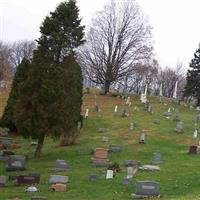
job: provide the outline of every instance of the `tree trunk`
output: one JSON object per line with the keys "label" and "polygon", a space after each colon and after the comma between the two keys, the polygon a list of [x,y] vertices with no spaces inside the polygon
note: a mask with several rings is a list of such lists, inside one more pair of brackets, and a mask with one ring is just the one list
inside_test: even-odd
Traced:
{"label": "tree trunk", "polygon": [[78,134],[78,133],[77,129],[72,130],[74,131],[70,131],[70,134],[66,134],[68,133],[62,135],[61,137],[60,146],[68,146],[74,144],[76,137]]}
{"label": "tree trunk", "polygon": [[106,79],[104,86],[104,94],[106,95],[109,91],[110,85],[110,81],[107,81]]}
{"label": "tree trunk", "polygon": [[41,151],[43,146],[45,135],[43,134],[44,135],[40,135],[40,137],[38,138],[38,142],[35,152],[35,156],[34,154],[35,158],[39,158],[41,155]]}

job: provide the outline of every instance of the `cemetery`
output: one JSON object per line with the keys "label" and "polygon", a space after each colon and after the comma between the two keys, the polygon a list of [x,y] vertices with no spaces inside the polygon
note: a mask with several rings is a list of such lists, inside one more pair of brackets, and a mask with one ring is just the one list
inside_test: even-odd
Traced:
{"label": "cemetery", "polygon": [[[182,103],[180,105],[168,98],[163,97],[161,104],[155,96],[147,96],[154,110],[151,115],[144,109],[144,103],[141,102],[138,95],[130,94],[128,101],[119,97],[105,96],[99,95],[99,90],[92,89],[90,93],[83,96],[82,114],[84,116],[86,109],[91,110],[83,121],[83,127],[75,144],[67,147],[59,147],[58,142],[48,137],[46,138],[42,155],[39,159],[34,159],[34,150],[37,144],[36,141],[23,139],[21,136],[5,134],[0,141],[4,146],[1,151],[0,160],[0,199],[38,200],[73,199],[87,200],[114,199],[132,199],[148,197],[152,199],[198,199],[199,196],[200,174],[198,173],[200,160],[199,149],[199,136],[197,130],[194,138],[193,132],[199,128],[199,112]],[[102,112],[97,112],[93,109],[95,104],[94,96],[95,94]],[[130,114],[124,117],[120,114],[125,110]],[[14,143],[20,144],[19,148],[12,148]],[[117,112],[112,112],[117,104]],[[174,118],[180,118],[182,121],[174,120]],[[132,102],[131,106],[127,105]],[[119,169],[115,169],[116,165]],[[126,140],[123,138],[127,136]]]}
{"label": "cemetery", "polygon": [[[91,22],[87,24],[84,20],[82,9],[85,5],[87,15],[93,9],[88,2],[83,5],[77,0],[68,0],[59,3],[54,11],[44,14],[55,1],[44,2],[28,1],[29,10],[25,7],[26,1],[22,3],[21,11],[17,10],[19,1],[16,0],[2,6],[3,15],[7,14],[6,9],[10,9],[8,13],[12,16],[5,21],[5,33],[0,41],[0,200],[129,200],[133,199],[192,200],[200,200],[200,90],[200,45],[194,54],[194,58],[186,64],[180,61],[175,65],[163,67],[161,60],[172,61],[168,53],[175,53],[178,42],[173,42],[169,36],[181,37],[177,31],[179,27],[175,30],[169,27],[170,34],[164,29],[164,40],[169,43],[170,49],[166,49],[165,59],[157,58],[157,53],[162,51],[155,51],[153,33],[149,18],[137,2],[133,0],[123,1],[111,0],[91,18]],[[32,29],[27,32],[36,34],[32,40],[7,41],[6,37],[10,35],[26,37],[23,33],[30,23]],[[43,20],[37,28],[39,11],[43,9]],[[27,18],[28,23],[24,24],[22,19],[25,13],[30,14]],[[180,22],[168,17],[171,23],[162,23],[166,27],[174,21]],[[21,18],[15,22],[15,16],[19,11]],[[181,41],[185,48],[191,53],[185,41]],[[161,41],[155,41],[165,48],[167,46]],[[170,16],[172,12],[175,5],[170,5]],[[176,54],[185,59],[180,50]],[[159,19],[164,12],[159,8]],[[32,7],[31,2],[37,3],[37,7]],[[13,16],[10,11],[17,9]],[[15,28],[22,30],[20,35]],[[157,4],[148,4],[156,8]],[[186,74],[186,67],[190,68]],[[178,9],[182,11],[179,5]]]}

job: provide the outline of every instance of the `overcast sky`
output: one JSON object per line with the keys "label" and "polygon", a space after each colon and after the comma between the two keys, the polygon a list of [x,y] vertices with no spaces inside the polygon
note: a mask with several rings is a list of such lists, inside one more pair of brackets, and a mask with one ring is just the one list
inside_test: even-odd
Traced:
{"label": "overcast sky", "polygon": [[[150,23],[153,27],[153,35],[156,58],[162,67],[168,66],[171,67],[175,67],[177,63],[182,62],[186,69],[187,68],[191,59],[200,42],[200,28],[199,24],[200,14],[200,0],[137,0],[143,11],[149,18]],[[0,0],[0,38],[4,41],[14,41],[26,39],[36,39],[40,36],[39,31],[39,27],[45,17],[50,11],[54,11],[56,7],[61,0]],[[90,24],[90,20],[97,10],[101,10],[106,3],[110,2],[110,0],[77,0],[80,11],[80,15],[83,20],[83,24],[88,25]]]}

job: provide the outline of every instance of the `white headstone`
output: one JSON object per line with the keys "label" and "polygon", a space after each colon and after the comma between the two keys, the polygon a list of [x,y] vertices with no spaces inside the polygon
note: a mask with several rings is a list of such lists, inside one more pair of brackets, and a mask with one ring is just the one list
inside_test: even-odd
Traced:
{"label": "white headstone", "polygon": [[116,104],[114,111],[116,113],[118,109],[118,106]]}
{"label": "white headstone", "polygon": [[197,138],[198,134],[198,130],[196,128],[193,134],[193,138]]}
{"label": "white headstone", "polygon": [[113,170],[107,170],[106,177],[106,179],[113,179]]}
{"label": "white headstone", "polygon": [[130,101],[130,97],[129,96],[126,100],[126,105],[129,105]]}
{"label": "white headstone", "polygon": [[175,100],[177,97],[177,81],[176,81],[174,90],[173,97]]}
{"label": "white headstone", "polygon": [[85,118],[87,118],[89,114],[89,109],[86,109]]}

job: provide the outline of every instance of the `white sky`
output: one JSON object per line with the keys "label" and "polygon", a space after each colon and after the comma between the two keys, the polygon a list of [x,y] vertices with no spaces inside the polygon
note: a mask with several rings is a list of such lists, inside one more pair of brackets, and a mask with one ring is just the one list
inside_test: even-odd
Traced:
{"label": "white sky", "polygon": [[[171,67],[175,67],[178,62],[182,62],[186,69],[187,68],[191,59],[200,42],[200,27],[199,23],[200,15],[200,0],[137,0],[143,11],[149,18],[150,23],[153,27],[153,35],[156,58],[162,67],[168,66]],[[0,39],[4,41],[14,41],[26,39],[36,39],[40,36],[39,31],[39,27],[45,17],[49,12],[54,10],[61,0],[0,0]],[[101,10],[106,3],[111,0],[77,0],[80,11],[80,15],[83,20],[83,24],[89,25],[93,14],[98,10]]]}

